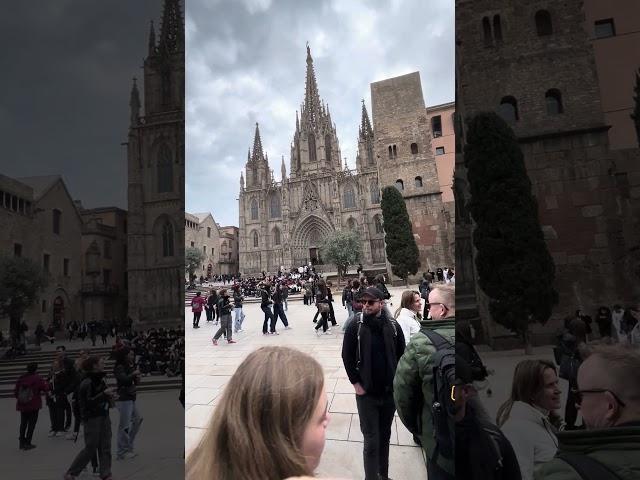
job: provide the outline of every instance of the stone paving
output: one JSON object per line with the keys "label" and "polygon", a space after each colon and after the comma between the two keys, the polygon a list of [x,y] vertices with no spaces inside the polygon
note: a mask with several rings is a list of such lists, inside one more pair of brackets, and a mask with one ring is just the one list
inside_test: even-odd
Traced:
{"label": "stone paving", "polygon": [[[115,459],[118,416],[116,409],[110,412],[112,431],[112,471],[115,480],[175,480],[184,478],[183,442],[180,433],[183,428],[183,409],[178,400],[178,389],[165,392],[144,393],[138,394],[138,406],[144,420],[135,442],[138,456],[129,460],[119,461]],[[50,422],[47,407],[41,409],[32,442],[38,447],[29,451],[18,450],[18,432],[20,416],[15,410],[15,399],[1,399],[0,404],[0,424],[3,428],[0,438],[0,452],[2,452],[2,468],[0,478],[7,480],[60,480],[77,454],[83,447],[82,433],[76,443],[63,437],[48,438]],[[99,478],[87,472],[79,476],[79,480]]]}
{"label": "stone paving", "polygon": [[[242,332],[233,336],[239,343],[230,345],[223,341],[215,348],[210,339],[218,328],[206,322],[204,312],[200,322],[201,329],[191,329],[192,316],[190,307],[186,309],[185,323],[186,333],[186,392],[185,445],[188,452],[195,446],[207,425],[226,383],[237,367],[250,352],[264,345],[285,345],[300,349],[312,355],[323,365],[329,402],[330,421],[327,430],[327,439],[322,460],[317,472],[320,477],[337,477],[345,479],[364,479],[362,456],[362,439],[353,388],[342,365],[341,350],[343,335],[340,327],[334,327],[331,335],[315,336],[312,319],[316,310],[315,306],[306,306],[301,301],[289,302],[287,314],[292,329],[286,331],[279,320],[277,328],[280,336],[262,336],[263,314],[258,304],[244,305],[246,317]],[[389,477],[398,480],[427,480],[427,475],[421,449],[414,444],[411,435],[396,415],[392,429]],[[341,326],[347,316],[346,310],[340,305],[340,295],[336,295],[334,305],[337,321]],[[394,310],[398,305],[403,288],[390,288]]]}

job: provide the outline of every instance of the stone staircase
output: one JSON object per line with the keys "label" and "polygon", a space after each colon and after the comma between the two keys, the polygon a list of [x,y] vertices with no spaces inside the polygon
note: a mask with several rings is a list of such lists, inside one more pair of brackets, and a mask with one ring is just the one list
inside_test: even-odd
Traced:
{"label": "stone staircase", "polygon": [[[56,351],[30,351],[25,355],[9,360],[0,360],[0,398],[10,398],[14,396],[14,387],[17,380],[22,374],[26,373],[26,366],[33,361],[38,363],[38,373],[45,378],[56,354]],[[158,374],[142,377],[137,392],[146,392],[179,389],[183,386],[181,376],[170,377]],[[105,372],[107,372],[107,384],[116,385],[112,374],[114,365],[114,360],[108,358],[111,352],[111,347],[92,347],[86,349],[66,349],[67,355],[75,360],[82,350],[88,351],[92,355],[97,355],[105,357]]]}

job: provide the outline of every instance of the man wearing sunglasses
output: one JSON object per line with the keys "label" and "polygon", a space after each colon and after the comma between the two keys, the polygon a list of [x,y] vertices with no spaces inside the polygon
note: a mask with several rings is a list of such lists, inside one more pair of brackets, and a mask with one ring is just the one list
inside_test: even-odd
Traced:
{"label": "man wearing sunglasses", "polygon": [[[455,479],[455,459],[440,455],[440,449],[434,437],[432,410],[434,403],[432,387],[431,388],[434,365],[433,357],[438,349],[427,334],[433,335],[450,346],[455,344],[455,288],[451,285],[441,285],[430,291],[428,297],[428,310],[430,319],[422,319],[420,332],[413,335],[398,365],[394,382],[394,396],[399,417],[408,430],[419,438],[427,460],[428,480]],[[453,432],[449,432],[448,440],[453,441]]]}
{"label": "man wearing sunglasses", "polygon": [[[601,345],[593,348],[578,370],[577,385],[574,395],[577,406],[580,410],[586,430],[578,430],[559,433],[558,438],[559,442],[558,455],[552,461],[545,464],[533,475],[536,480],[569,480],[617,478],[624,480],[640,479],[640,351],[630,347]],[[607,476],[606,471],[613,472],[617,477]]]}
{"label": "man wearing sunglasses", "polygon": [[346,328],[343,341],[342,358],[349,379],[354,386],[357,406],[364,442],[363,449],[364,467],[366,480],[388,480],[389,446],[395,408],[393,393],[393,381],[398,361],[404,352],[405,342],[402,330],[393,318],[388,316],[384,307],[384,293],[377,288],[369,287],[361,292],[357,299],[362,305],[362,313],[358,313]]}

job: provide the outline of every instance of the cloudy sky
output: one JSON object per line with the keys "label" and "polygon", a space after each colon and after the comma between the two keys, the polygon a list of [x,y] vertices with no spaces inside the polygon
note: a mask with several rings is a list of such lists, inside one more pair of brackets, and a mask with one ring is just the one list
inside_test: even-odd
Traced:
{"label": "cloudy sky", "polygon": [[0,139],[2,146],[0,173],[13,177],[61,174],[74,198],[82,200],[85,207],[112,206],[127,207],[127,173],[126,150],[120,143],[126,141],[129,116],[129,95],[133,76],[142,77],[140,68],[146,53],[149,22],[152,18],[159,25],[163,0],[58,0],[54,1],[22,0],[11,4],[11,9],[0,16],[0,63],[2,70],[0,81]]}
{"label": "cloudy sky", "polygon": [[370,113],[370,83],[415,71],[420,71],[426,105],[434,105],[454,100],[454,8],[450,0],[189,0],[186,15],[187,68],[186,209],[192,213],[210,211],[220,225],[238,225],[238,205],[239,177],[247,158],[247,149],[252,146],[255,123],[259,122],[263,146],[278,181],[282,154],[289,173],[290,144],[295,127],[295,113],[303,100],[306,64],[306,41],[310,44],[320,96],[329,105],[340,143],[342,156],[354,168],[362,97]]}

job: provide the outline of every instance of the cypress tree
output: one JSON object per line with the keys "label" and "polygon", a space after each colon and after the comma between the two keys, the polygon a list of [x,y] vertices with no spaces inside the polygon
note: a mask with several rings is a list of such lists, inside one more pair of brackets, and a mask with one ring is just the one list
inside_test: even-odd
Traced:
{"label": "cypress tree", "polygon": [[415,275],[420,267],[419,252],[412,230],[412,226],[402,194],[394,187],[385,187],[382,191],[381,205],[383,218],[383,226],[385,234],[386,254],[394,274],[406,281],[409,275]]}
{"label": "cypress tree", "polygon": [[479,286],[489,298],[490,314],[495,321],[521,336],[526,346],[529,346],[529,324],[537,322],[543,324],[550,318],[553,306],[558,303],[558,295],[553,286],[555,275],[555,266],[546,244],[538,219],[538,204],[531,191],[531,184],[525,167],[523,155],[514,133],[504,120],[495,113],[479,113],[469,121],[464,156],[471,196],[468,207],[475,224],[472,240],[477,251],[476,260]]}

